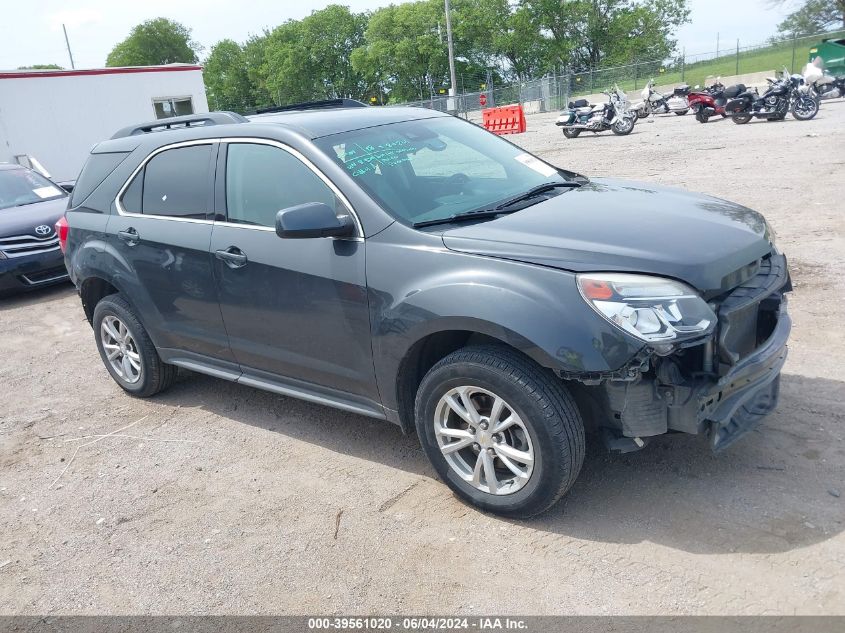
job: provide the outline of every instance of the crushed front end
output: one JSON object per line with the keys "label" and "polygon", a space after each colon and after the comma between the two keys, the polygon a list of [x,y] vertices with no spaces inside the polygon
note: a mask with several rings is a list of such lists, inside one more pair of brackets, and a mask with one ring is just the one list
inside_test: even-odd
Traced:
{"label": "crushed front end", "polygon": [[771,253],[736,272],[727,282],[728,291],[704,298],[716,319],[701,337],[670,345],[651,345],[614,376],[582,376],[577,378],[585,386],[576,393],[580,404],[603,430],[609,447],[624,452],[641,448],[650,437],[670,432],[707,433],[713,451],[723,450],[760,423],[777,406],[780,372],[787,357],[787,341],[791,327],[786,295],[792,288],[785,257],[773,249]]}

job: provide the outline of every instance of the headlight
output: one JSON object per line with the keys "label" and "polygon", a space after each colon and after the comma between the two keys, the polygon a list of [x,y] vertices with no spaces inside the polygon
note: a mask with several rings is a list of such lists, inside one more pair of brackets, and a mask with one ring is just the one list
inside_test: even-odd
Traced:
{"label": "headlight", "polygon": [[691,288],[682,283],[668,279],[643,275],[621,274],[590,274],[577,275],[577,284],[584,299],[601,315],[613,324],[631,335],[656,346],[657,351],[668,352],[672,349],[670,344],[699,337],[710,332],[715,327],[716,316],[703,299]]}
{"label": "headlight", "polygon": [[769,221],[765,221],[765,237],[769,242],[775,252],[779,254],[780,252],[777,246],[777,236],[774,230],[768,222]]}

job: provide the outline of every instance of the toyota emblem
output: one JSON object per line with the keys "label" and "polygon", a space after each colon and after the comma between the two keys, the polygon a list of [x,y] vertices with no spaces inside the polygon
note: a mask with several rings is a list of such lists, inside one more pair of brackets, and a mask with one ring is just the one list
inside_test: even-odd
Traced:
{"label": "toyota emblem", "polygon": [[52,232],[52,228],[47,225],[40,225],[36,226],[34,230],[36,234],[40,236],[44,236],[48,235]]}

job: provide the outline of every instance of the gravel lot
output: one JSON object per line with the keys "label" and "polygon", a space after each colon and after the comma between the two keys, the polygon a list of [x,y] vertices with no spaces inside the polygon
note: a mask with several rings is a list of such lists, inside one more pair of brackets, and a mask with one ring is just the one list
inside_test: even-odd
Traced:
{"label": "gravel lot", "polygon": [[674,185],[725,197],[763,211],[777,232],[781,248],[789,255],[796,287],[790,305],[795,324],[779,409],[760,429],[720,457],[713,457],[700,437],[668,436],[636,454],[617,457],[594,445],[578,483],[561,505],[538,519],[518,523],[484,515],[458,502],[435,478],[415,440],[391,425],[197,375],[187,376],[169,391],[149,401],[126,397],[104,370],[74,290],[69,285],[0,303],[0,389],[0,614],[67,614],[508,613],[519,614],[845,614],[845,381],[845,286],[842,263],[845,252],[845,100],[823,103],[819,117],[809,122],[698,123],[689,115],[639,123],[631,136],[589,135],[566,141],[548,114],[529,117],[527,133],[510,138],[554,163],[591,175],[612,175]]}

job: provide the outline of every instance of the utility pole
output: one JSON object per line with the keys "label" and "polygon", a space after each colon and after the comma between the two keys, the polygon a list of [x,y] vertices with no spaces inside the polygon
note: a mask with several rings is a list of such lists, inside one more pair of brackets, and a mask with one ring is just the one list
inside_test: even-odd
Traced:
{"label": "utility pole", "polygon": [[74,61],[68,37],[66,28],[64,24],[62,24],[63,31],[70,60],[71,68],[75,69]]}
{"label": "utility pole", "polygon": [[449,92],[450,96],[455,96],[457,92],[457,87],[454,54],[450,7],[450,0],[445,0],[445,10],[446,18],[447,38],[448,54],[450,71],[451,87]]}

